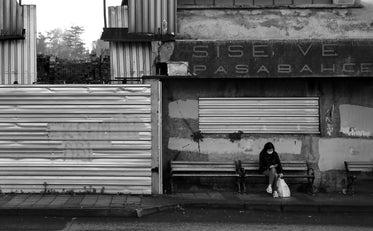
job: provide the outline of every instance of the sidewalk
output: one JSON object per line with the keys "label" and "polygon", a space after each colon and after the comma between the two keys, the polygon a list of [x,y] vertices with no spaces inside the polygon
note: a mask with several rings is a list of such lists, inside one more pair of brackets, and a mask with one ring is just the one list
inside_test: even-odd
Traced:
{"label": "sidewalk", "polygon": [[368,212],[373,213],[373,193],[356,194],[352,196],[334,193],[311,195],[300,193],[294,195],[290,198],[273,198],[264,193],[258,194],[239,194],[231,192],[222,193],[218,192],[213,192],[209,193],[182,193],[170,195],[155,196],[145,195],[102,195],[98,194],[70,195],[59,194],[55,195],[29,194],[0,194],[0,215],[23,216],[66,216],[70,217],[75,216],[98,216],[103,217],[107,216],[130,217],[140,217],[166,210],[188,208],[236,209],[241,211],[246,210],[253,210],[287,212]]}

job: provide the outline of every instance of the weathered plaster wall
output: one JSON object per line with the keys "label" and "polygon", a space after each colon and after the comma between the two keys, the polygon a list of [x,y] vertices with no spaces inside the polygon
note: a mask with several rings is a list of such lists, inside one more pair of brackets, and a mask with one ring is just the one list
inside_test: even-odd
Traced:
{"label": "weathered plaster wall", "polygon": [[365,161],[373,161],[373,157],[372,153],[373,147],[373,140],[356,139],[338,138],[332,139],[319,139],[319,150],[320,158],[318,164],[320,171],[339,170],[344,170],[344,161],[358,160]]}
{"label": "weathered plaster wall", "polygon": [[363,8],[337,9],[311,9],[245,10],[188,10],[178,11],[178,18],[179,38],[194,39],[214,39],[219,40],[230,39],[234,40],[267,39],[332,39],[355,38],[373,38],[373,0],[362,0]]}
{"label": "weathered plaster wall", "polygon": [[[274,143],[282,160],[306,160],[310,162],[315,170],[317,178],[315,184],[321,190],[331,191],[340,190],[345,186],[343,164],[343,160],[373,160],[373,141],[372,137],[352,135],[343,132],[342,124],[359,128],[365,124],[368,131],[372,123],[366,123],[364,120],[369,118],[373,105],[373,80],[368,78],[362,79],[347,79],[342,80],[335,78],[319,78],[317,79],[188,79],[163,80],[163,156],[164,166],[168,166],[169,160],[207,160],[211,161],[224,160],[256,160],[261,149],[266,142],[270,141]],[[275,97],[320,96],[321,135],[252,134],[244,134],[241,140],[231,142],[227,134],[203,134],[204,138],[198,143],[193,141],[192,134],[198,130],[198,97],[258,97],[260,96]],[[164,168],[166,180],[167,185],[168,168]],[[350,115],[353,110],[360,113],[360,115]]]}
{"label": "weathered plaster wall", "polygon": [[273,142],[276,147],[276,151],[284,155],[290,154],[297,155],[301,155],[302,139],[298,138],[273,138],[275,137],[268,138],[246,137],[239,141],[232,142],[226,138],[204,138],[200,145],[189,138],[170,137],[168,145],[168,150],[201,153],[207,155],[210,161],[228,160],[257,159],[258,155],[266,142]]}
{"label": "weathered plaster wall", "polygon": [[369,137],[373,136],[373,107],[364,107],[356,105],[351,105],[345,104],[339,106],[340,113],[341,117],[340,130],[344,135],[354,137],[354,136],[359,137]]}

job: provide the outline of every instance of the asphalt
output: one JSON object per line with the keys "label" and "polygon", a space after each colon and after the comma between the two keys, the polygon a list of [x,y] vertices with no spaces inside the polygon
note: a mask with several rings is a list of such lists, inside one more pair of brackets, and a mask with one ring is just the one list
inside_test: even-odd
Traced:
{"label": "asphalt", "polygon": [[230,192],[200,192],[198,193],[180,193],[169,195],[116,195],[94,194],[78,194],[74,195],[60,194],[0,194],[0,215],[17,216],[36,216],[93,217],[140,217],[167,210],[175,209],[182,210],[190,208],[229,209],[257,211],[296,212],[337,213],[373,213],[373,193],[360,193],[352,195],[346,195],[338,193],[320,193],[313,195],[302,193],[293,194],[290,198],[273,198],[265,193],[241,194]]}

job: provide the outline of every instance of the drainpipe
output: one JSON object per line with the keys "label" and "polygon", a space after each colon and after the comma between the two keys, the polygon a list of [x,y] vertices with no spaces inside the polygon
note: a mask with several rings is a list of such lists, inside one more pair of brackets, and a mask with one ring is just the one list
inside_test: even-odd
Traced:
{"label": "drainpipe", "polygon": [[107,28],[107,22],[106,7],[106,0],[103,0],[103,4],[104,16],[104,28]]}

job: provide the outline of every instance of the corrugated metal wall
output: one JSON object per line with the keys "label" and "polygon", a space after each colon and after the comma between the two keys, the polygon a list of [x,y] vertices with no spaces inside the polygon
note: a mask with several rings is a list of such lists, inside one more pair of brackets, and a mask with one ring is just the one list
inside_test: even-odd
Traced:
{"label": "corrugated metal wall", "polygon": [[21,36],[24,28],[23,22],[23,9],[16,0],[0,0],[0,37],[3,36],[12,36],[17,35]]}
{"label": "corrugated metal wall", "polygon": [[112,28],[128,28],[128,7],[126,6],[114,6],[108,8],[109,20],[109,27]]}
{"label": "corrugated metal wall", "polygon": [[[152,50],[150,42],[138,43],[130,42],[126,43],[120,42],[111,42],[110,45],[111,78],[114,80],[118,78],[138,78],[144,75],[152,75],[152,65],[154,62],[152,58]],[[109,27],[119,27],[124,28],[128,27],[128,11],[127,6],[121,6],[117,7],[109,7]]]}
{"label": "corrugated metal wall", "polygon": [[319,134],[319,99],[311,97],[299,98],[199,98],[199,129],[205,133],[229,133],[241,131],[245,133],[294,133]]}
{"label": "corrugated metal wall", "polygon": [[140,33],[163,34],[176,34],[177,30],[177,19],[176,15],[177,9],[177,0],[129,0],[128,4],[129,12],[129,33]]}
{"label": "corrugated metal wall", "polygon": [[94,190],[99,192],[104,188],[105,193],[132,193],[151,194],[151,188],[151,95],[150,85],[96,85],[76,86],[70,85],[20,86],[0,86],[0,189],[4,192],[18,191],[29,192],[39,192],[44,190],[44,182],[47,189],[61,191],[73,190],[77,191]]}
{"label": "corrugated metal wall", "polygon": [[21,84],[31,84],[36,81],[37,75],[36,52],[36,38],[37,34],[36,25],[36,6],[32,5],[22,5],[23,11],[24,28],[26,29],[25,40],[6,40],[0,41],[0,84],[11,84],[16,81]]}
{"label": "corrugated metal wall", "polygon": [[116,42],[110,44],[111,66],[111,71],[112,79],[114,80],[118,78],[123,77],[129,78],[129,82],[131,77],[136,78],[142,77],[144,75],[151,75],[152,72],[151,63],[153,63],[151,53],[151,47],[150,43],[126,43]]}

